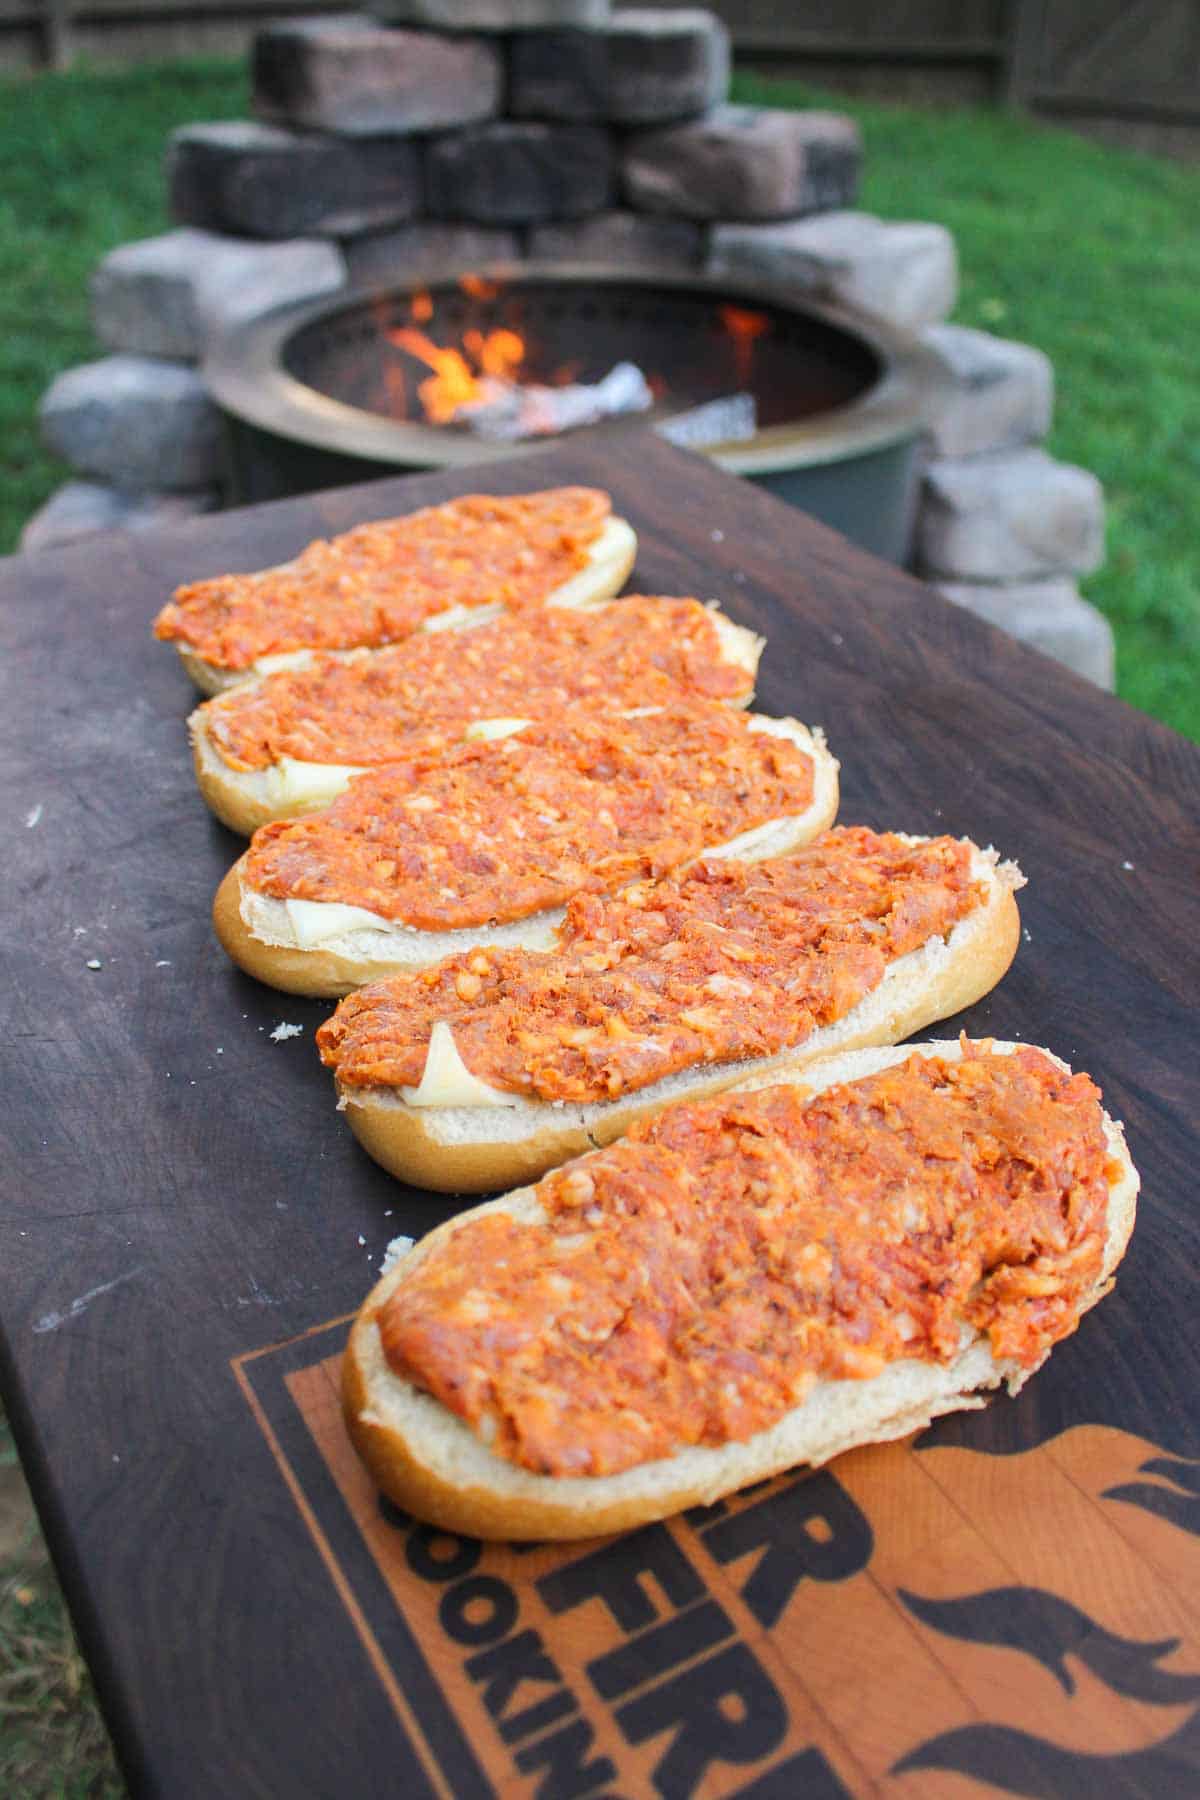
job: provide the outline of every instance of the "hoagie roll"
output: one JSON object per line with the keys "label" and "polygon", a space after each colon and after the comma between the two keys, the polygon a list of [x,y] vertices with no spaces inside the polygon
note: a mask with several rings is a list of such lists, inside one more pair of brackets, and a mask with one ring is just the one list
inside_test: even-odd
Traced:
{"label": "hoagie roll", "polygon": [[471,495],[403,517],[361,525],[328,541],[318,539],[288,563],[252,573],[204,579],[179,588],[154,622],[155,636],[175,644],[187,672],[204,693],[213,694],[238,681],[274,671],[308,650],[345,651],[397,642],[416,631],[457,626],[479,616],[481,611],[550,604],[572,606],[618,593],[634,564],[637,537],[626,521],[612,518],[609,495],[594,489],[564,488],[517,496]]}
{"label": "hoagie roll", "polygon": [[716,701],[689,700],[616,717],[582,716],[533,724],[513,720],[506,736],[487,735],[443,752],[416,747],[405,762],[357,777],[326,812],[263,827],[219,889],[213,908],[216,933],[232,958],[249,973],[287,991],[334,997],[398,969],[421,967],[475,944],[551,946],[564,906],[578,893],[611,891],[636,878],[663,875],[703,855],[767,856],[809,841],[832,821],[837,807],[837,767],[820,734],[793,720],[747,715]]}
{"label": "hoagie roll", "polygon": [[305,654],[294,667],[235,686],[197,708],[189,719],[198,784],[207,803],[222,822],[246,835],[275,818],[295,817],[327,805],[361,772],[407,757],[415,737],[432,747],[450,744],[518,717],[534,721],[592,711],[613,713],[696,695],[744,707],[751,701],[762,640],[697,600],[633,596],[581,607],[507,613],[453,632],[421,632],[383,650]]}
{"label": "hoagie roll", "polygon": [[375,1480],[397,1505],[447,1531],[510,1540],[585,1537],[633,1528],[801,1464],[817,1465],[853,1446],[907,1435],[946,1411],[977,1407],[1000,1385],[1015,1394],[1109,1287],[1132,1230],[1139,1181],[1119,1126],[1103,1112],[1095,1085],[1048,1052],[1014,1044],[957,1041],[853,1052],[667,1109],[612,1145],[440,1226],[394,1265],[368,1296],[352,1331],[343,1368],[348,1430]]}

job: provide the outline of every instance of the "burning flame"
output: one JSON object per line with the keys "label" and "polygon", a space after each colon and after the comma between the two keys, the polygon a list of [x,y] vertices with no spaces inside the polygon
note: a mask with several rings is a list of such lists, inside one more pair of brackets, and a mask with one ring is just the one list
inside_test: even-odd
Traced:
{"label": "burning flame", "polygon": [[470,328],[463,334],[463,349],[437,346],[425,333],[413,327],[399,327],[388,332],[391,343],[426,363],[433,373],[418,384],[418,394],[427,418],[436,425],[450,422],[461,405],[487,398],[486,379],[514,381],[526,354],[525,341],[517,332],[503,328],[485,332]]}
{"label": "burning flame", "polygon": [[[459,407],[489,398],[488,382],[516,382],[526,355],[526,343],[519,333],[506,327],[485,331],[474,328],[464,331],[461,347],[441,347],[418,327],[428,323],[434,312],[434,301],[428,289],[415,291],[409,305],[411,324],[386,331],[390,343],[425,363],[433,373],[418,384],[418,396],[426,417],[433,425],[450,423]],[[459,288],[473,298],[490,302],[502,291],[502,283],[478,275],[465,274],[459,278]],[[403,388],[402,376],[394,385]],[[394,403],[393,383],[388,384]],[[405,415],[402,402],[398,416]]]}
{"label": "burning flame", "polygon": [[[572,388],[585,365],[577,358],[548,373],[531,377],[525,366],[529,350],[526,338],[513,325],[464,328],[458,344],[440,345],[426,330],[437,309],[429,289],[417,289],[408,300],[408,322],[393,326],[380,319],[380,328],[390,345],[423,363],[431,373],[417,383],[417,397],[426,421],[434,425],[473,423],[478,430],[486,428],[479,422],[515,405],[532,409],[530,416],[558,417],[553,407],[548,410],[535,397],[552,388]],[[397,360],[385,366],[384,381],[393,417],[407,417],[406,393],[412,377]],[[474,300],[489,304],[504,292],[504,282],[470,272],[457,278],[460,290]],[[547,421],[527,428],[547,432],[564,428]],[[654,391],[661,394],[664,384],[658,379]],[[739,314],[740,318],[753,319],[755,315]]]}
{"label": "burning flame", "polygon": [[770,322],[766,314],[724,303],[718,310],[723,325],[734,341],[735,365],[739,381],[746,385],[750,380],[754,342],[769,330]]}

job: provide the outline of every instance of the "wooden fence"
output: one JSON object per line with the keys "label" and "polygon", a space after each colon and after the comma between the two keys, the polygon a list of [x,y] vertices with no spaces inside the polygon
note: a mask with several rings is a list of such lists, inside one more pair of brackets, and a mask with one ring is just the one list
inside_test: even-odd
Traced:
{"label": "wooden fence", "polygon": [[[801,75],[836,89],[890,94],[896,98],[1021,105],[1049,117],[1165,147],[1200,153],[1200,0],[892,0],[884,7],[876,0],[708,0],[731,28],[739,63]],[[256,29],[270,20],[335,10],[336,0],[112,0],[0,0],[0,70],[63,66],[80,55],[102,61],[134,61],[192,53],[244,50]],[[658,0],[679,7],[695,0]]]}
{"label": "wooden fence", "polygon": [[887,7],[870,0],[708,0],[729,24],[740,62],[797,74],[835,88],[917,99],[1018,105],[1043,116],[1150,146],[1200,155],[1200,0],[889,0]]}
{"label": "wooden fence", "polygon": [[197,54],[240,54],[247,49],[256,30],[271,20],[340,10],[335,0],[239,0],[0,0],[0,70],[15,71],[65,67],[81,57],[101,63],[132,63]]}

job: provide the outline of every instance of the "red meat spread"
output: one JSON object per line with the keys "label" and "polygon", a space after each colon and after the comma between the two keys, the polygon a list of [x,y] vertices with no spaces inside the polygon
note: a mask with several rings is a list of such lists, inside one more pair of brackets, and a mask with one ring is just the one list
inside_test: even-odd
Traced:
{"label": "red meat spread", "polygon": [[879,983],[891,961],[952,930],[984,897],[971,874],[972,846],[946,837],[912,845],[896,836],[847,827],[830,831],[808,848],[760,864],[707,861],[674,880],[632,887],[618,897],[583,896],[571,903],[555,953],[477,948],[417,973],[397,975],[350,996],[317,1034],[321,1055],[347,1087],[416,1085],[420,1080],[433,1023],[447,1019],[466,1068],[493,1087],[543,1100],[606,1101],[696,1064],[772,1055],[840,1018]]}
{"label": "red meat spread", "polygon": [[273,822],[257,831],[243,864],[242,881],[263,895],[355,905],[419,929],[438,930],[509,921],[564,904],[580,891],[611,891],[636,878],[661,874],[756,825],[805,811],[812,797],[812,759],[789,740],[749,728],[745,716],[718,702],[693,700],[636,717],[547,722],[502,739],[461,744],[443,752],[419,745],[405,761],[359,776],[327,811],[301,820]]}
{"label": "red meat spread", "polygon": [[726,660],[710,611],[695,600],[631,597],[596,610],[551,609],[535,616],[510,614],[464,632],[426,632],[379,653],[349,662],[322,655],[310,669],[281,671],[259,683],[237,687],[204,708],[209,733],[227,764],[240,770],[263,769],[285,757],[316,763],[381,764],[405,753],[408,737],[417,732],[460,734],[465,723],[490,717],[545,717],[589,706],[611,711],[662,704],[683,693],[743,701],[753,689],[753,673]]}
{"label": "red meat spread", "polygon": [[1110,1164],[1096,1088],[1086,1075],[1069,1076],[1034,1048],[1000,1057],[985,1043],[965,1046],[961,1064],[916,1057],[871,1078],[829,1089],[806,1106],[796,1089],[782,1086],[673,1107],[607,1150],[546,1177],[536,1188],[546,1222],[524,1225],[502,1210],[466,1224],[407,1279],[377,1315],[389,1366],[450,1408],[500,1455],[535,1472],[564,1476],[612,1474],[693,1446],[745,1441],[801,1403],[814,1381],[869,1378],[900,1358],[949,1363],[959,1350],[964,1326],[985,1336],[994,1354],[1028,1369],[1073,1328],[1102,1268]]}
{"label": "red meat spread", "polygon": [[609,496],[592,489],[566,488],[515,497],[470,496],[399,519],[362,525],[334,539],[312,542],[292,563],[251,574],[216,577],[181,587],[155,620],[155,636],[181,643],[214,665],[231,670],[247,668],[260,657],[304,648],[331,649],[381,645],[406,637],[430,617],[451,607],[540,602],[584,567],[589,549],[609,520]]}

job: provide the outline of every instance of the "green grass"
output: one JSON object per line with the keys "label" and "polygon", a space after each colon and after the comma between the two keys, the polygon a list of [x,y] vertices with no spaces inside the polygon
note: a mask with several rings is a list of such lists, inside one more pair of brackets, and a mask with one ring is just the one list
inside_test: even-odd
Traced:
{"label": "green grass", "polygon": [[1120,695],[1200,741],[1200,390],[1195,364],[1200,327],[1200,168],[1103,147],[1018,117],[974,111],[928,112],[821,96],[797,84],[741,76],[738,97],[772,105],[825,103],[852,113],[862,125],[867,152],[862,207],[886,218],[932,220],[948,226],[957,240],[962,276],[956,321],[1037,345],[1053,359],[1058,409],[1048,448],[1057,456],[1093,471],[1104,484],[1108,508],[1108,561],[1082,590],[1110,619],[1116,636]]}
{"label": "green grass", "polygon": [[[887,217],[938,220],[955,232],[963,271],[958,320],[1039,345],[1055,362],[1059,407],[1049,448],[1101,477],[1109,505],[1109,558],[1084,591],[1110,617],[1117,637],[1121,695],[1200,740],[1200,537],[1192,526],[1200,464],[1200,386],[1191,363],[1200,332],[1200,170],[1106,148],[1000,113],[915,110],[826,97],[797,84],[740,76],[738,97],[778,105],[825,103],[842,107],[861,120],[868,150],[863,205]],[[0,554],[15,547],[22,523],[67,473],[40,450],[34,425],[37,400],[56,372],[98,354],[88,321],[87,277],[107,249],[166,227],[161,157],[170,128],[186,121],[246,116],[248,101],[244,64],[209,60],[115,72],[85,72],[0,85],[0,475]]]}
{"label": "green grass", "polygon": [[125,1793],[92,1693],[90,1678],[73,1636],[63,1602],[30,1511],[24,1532],[14,1530],[15,1452],[6,1422],[0,1413],[0,1474],[4,1479],[6,1537],[0,1555],[0,1794],[23,1800],[118,1800]]}
{"label": "green grass", "polygon": [[170,130],[184,122],[246,116],[250,97],[243,67],[212,59],[133,70],[46,76],[24,81],[0,80],[0,365],[0,555],[14,549],[24,521],[69,473],[39,448],[35,420],[37,402],[47,385],[61,370],[102,354],[90,330],[88,279],[100,258],[117,245],[167,229],[162,157]]}

